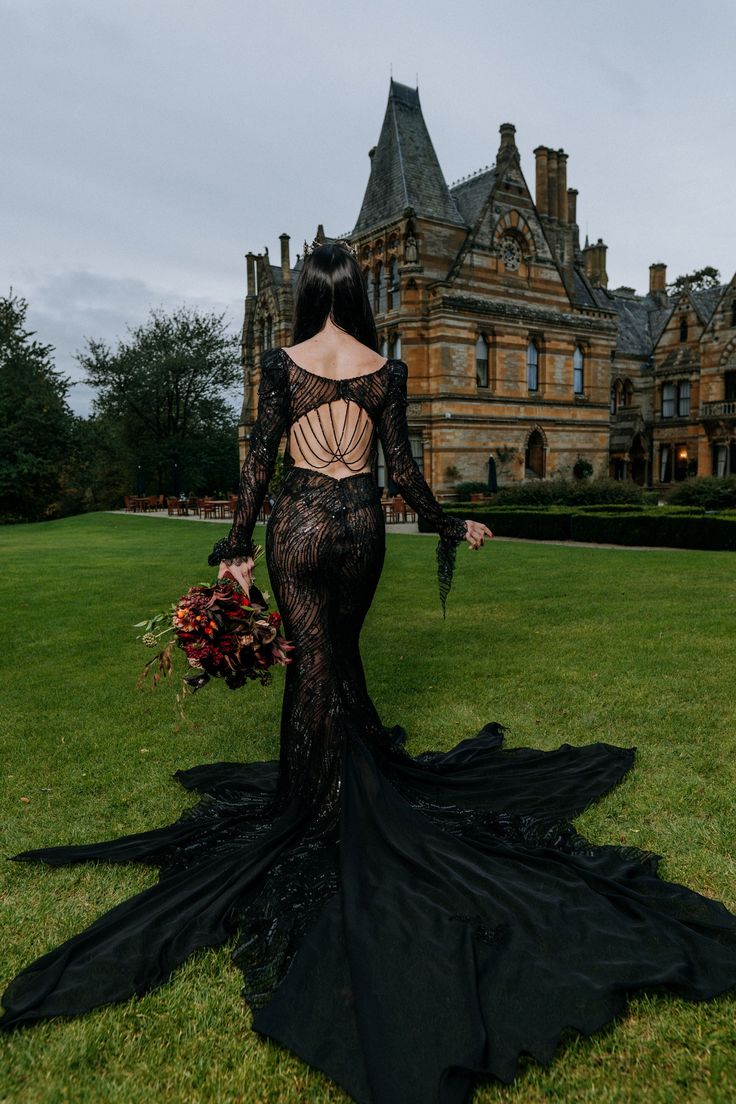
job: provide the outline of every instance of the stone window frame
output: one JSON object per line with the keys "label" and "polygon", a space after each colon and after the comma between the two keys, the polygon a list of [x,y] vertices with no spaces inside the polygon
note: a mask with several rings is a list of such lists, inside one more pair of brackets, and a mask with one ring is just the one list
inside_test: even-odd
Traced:
{"label": "stone window frame", "polygon": [[[676,390],[677,414],[677,418],[686,418],[691,416],[691,410],[692,388],[690,378],[678,381]],[[683,400],[687,398],[687,410],[682,410]]]}
{"label": "stone window frame", "polygon": [[[677,381],[664,381],[661,387],[661,394],[660,415],[664,420],[676,417],[677,401]],[[671,391],[671,393],[665,393]]]}
{"label": "stone window frame", "polygon": [[[397,253],[389,254],[386,267],[386,307],[387,311],[397,310],[400,306],[400,282],[399,261]],[[398,242],[395,247],[398,248]]]}
{"label": "stone window frame", "polygon": [[[543,397],[544,377],[543,373],[544,359],[544,338],[542,333],[537,331],[530,331],[527,335],[527,343],[525,353],[525,366],[526,388],[528,393],[537,397]],[[533,346],[536,350],[536,388],[530,387],[530,350]]]}
{"label": "stone window frame", "polygon": [[[476,387],[485,391],[491,389],[491,344],[488,333],[482,331],[478,331],[474,348],[474,355]],[[485,383],[481,382],[481,365],[484,358],[485,360]],[[479,357],[478,356],[478,351],[481,344],[485,351],[485,358]]]}
{"label": "stone window frame", "polygon": [[[576,401],[584,401],[589,399],[589,378],[590,344],[584,337],[576,336],[572,359],[573,376],[572,379],[572,390],[573,396]],[[576,390],[576,368],[575,359],[578,352],[582,358],[582,362],[580,369],[582,380],[582,385],[580,390]]]}

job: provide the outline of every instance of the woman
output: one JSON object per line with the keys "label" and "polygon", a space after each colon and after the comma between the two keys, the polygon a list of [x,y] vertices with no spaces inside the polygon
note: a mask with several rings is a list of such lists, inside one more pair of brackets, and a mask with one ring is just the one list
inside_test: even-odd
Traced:
{"label": "woman", "polygon": [[159,884],[124,903],[16,977],[4,995],[6,1029],[53,1015],[69,1015],[152,988],[194,949],[240,935],[234,959],[242,967],[255,1030],[281,1042],[366,1104],[457,1104],[468,1099],[478,1072],[512,1082],[521,1052],[548,1063],[566,1027],[588,1034],[610,1020],[635,990],[655,988],[700,1000],[736,985],[736,918],[721,904],[657,877],[658,856],[629,847],[595,846],[578,835],[568,821],[617,783],[633,763],[634,750],[600,743],[551,751],[502,748],[502,727],[493,723],[449,751],[408,755],[400,728],[384,728],[367,693],[358,647],[359,633],[380,575],[384,553],[383,520],[373,466],[377,437],[401,494],[439,531],[438,566],[443,602],[451,581],[454,549],[463,539],[477,549],[493,534],[483,525],[444,514],[412,460],[406,427],[406,365],[377,357],[375,332],[357,261],[341,244],[316,247],[305,259],[296,290],[295,345],[267,353],[262,360],[258,416],[242,475],[237,513],[229,536],[217,543],[208,561],[250,585],[253,565],[251,535],[283,432],[288,432],[288,472],[269,519],[265,548],[273,589],[295,652],[286,676],[279,763],[213,764],[178,773],[184,785],[203,792],[203,802],[170,827],[99,844],[26,852],[15,858],[58,864],[95,858],[154,863],[162,868]]}

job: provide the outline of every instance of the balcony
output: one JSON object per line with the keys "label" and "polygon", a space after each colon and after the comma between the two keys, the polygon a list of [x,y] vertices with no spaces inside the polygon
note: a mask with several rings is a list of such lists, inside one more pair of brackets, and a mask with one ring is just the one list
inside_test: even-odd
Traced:
{"label": "balcony", "polygon": [[699,413],[700,419],[736,419],[736,401],[719,401],[711,402],[701,403]]}

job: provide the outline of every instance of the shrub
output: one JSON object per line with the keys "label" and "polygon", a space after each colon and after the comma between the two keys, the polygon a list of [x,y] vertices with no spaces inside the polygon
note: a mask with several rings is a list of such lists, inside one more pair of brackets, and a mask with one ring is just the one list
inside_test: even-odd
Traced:
{"label": "shrub", "polygon": [[698,477],[684,481],[673,488],[667,495],[667,504],[700,506],[705,509],[716,510],[736,507],[736,475],[725,477]]}
{"label": "shrub", "polygon": [[494,504],[503,505],[515,504],[540,506],[557,504],[564,505],[578,505],[604,503],[641,503],[643,499],[643,489],[634,483],[603,478],[583,482],[566,480],[545,480],[506,486],[499,490],[493,500]]}
{"label": "shrub", "polygon": [[573,474],[576,480],[582,480],[590,478],[593,474],[593,466],[587,458],[579,456],[576,461],[573,467]]}
{"label": "shrub", "polygon": [[455,491],[458,498],[463,499],[467,498],[473,493],[483,493],[488,492],[488,487],[487,483],[480,481],[470,481],[459,483],[455,485]]}

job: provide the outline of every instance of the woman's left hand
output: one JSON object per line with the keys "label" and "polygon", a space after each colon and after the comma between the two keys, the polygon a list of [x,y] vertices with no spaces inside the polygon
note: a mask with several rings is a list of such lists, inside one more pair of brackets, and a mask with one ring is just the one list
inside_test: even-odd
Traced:
{"label": "woman's left hand", "polygon": [[483,545],[486,537],[493,539],[493,532],[484,524],[471,519],[466,519],[466,531],[465,538],[472,549],[477,549]]}

